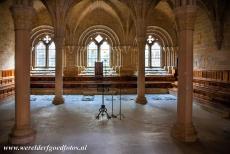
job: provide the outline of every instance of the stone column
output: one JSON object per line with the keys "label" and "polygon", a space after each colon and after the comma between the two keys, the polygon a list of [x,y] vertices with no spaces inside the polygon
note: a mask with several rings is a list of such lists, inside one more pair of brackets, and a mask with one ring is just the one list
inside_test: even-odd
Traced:
{"label": "stone column", "polygon": [[171,52],[169,47],[167,47],[168,55],[168,65],[170,68],[171,64],[171,58],[170,60],[171,56]]}
{"label": "stone column", "polygon": [[56,35],[54,40],[56,45],[56,59],[55,76],[55,96],[53,100],[53,104],[55,105],[59,105],[64,103],[63,92],[63,50],[64,40],[64,36],[62,35]]}
{"label": "stone column", "polygon": [[117,59],[117,70],[120,74],[121,61],[120,58],[121,60],[121,55],[120,57],[121,53],[121,52],[119,48],[121,47],[119,46],[116,47]]}
{"label": "stone column", "polygon": [[35,139],[35,132],[31,126],[30,103],[30,61],[31,55],[30,36],[32,21],[34,14],[34,10],[31,6],[18,5],[14,5],[11,9],[14,21],[15,31],[15,123],[10,135],[9,136],[9,142],[12,144],[27,144],[32,143]]}
{"label": "stone column", "polygon": [[172,66],[175,66],[175,52],[173,47],[171,47],[172,55]]}
{"label": "stone column", "polygon": [[167,69],[167,52],[166,47],[161,48],[163,49],[164,57],[163,56],[164,60],[164,67],[166,71]]}
{"label": "stone column", "polygon": [[87,59],[86,61],[87,57],[86,59],[87,52],[85,47],[83,47],[82,56],[82,64],[84,68],[87,64],[86,63]]}
{"label": "stone column", "polygon": [[171,52],[169,47],[166,48],[168,55],[167,54],[168,62],[168,66],[170,67],[171,66],[170,57]]}
{"label": "stone column", "polygon": [[170,67],[169,58],[169,52],[168,47],[165,47],[166,55],[166,70],[169,71],[169,65]]}
{"label": "stone column", "polygon": [[[146,104],[147,102],[145,95],[145,36],[143,36],[145,35],[137,37],[138,51],[139,51],[138,54],[138,61],[139,61],[138,65],[138,69],[137,86],[137,94],[136,103],[142,104]],[[144,32],[142,33],[144,34]]]}
{"label": "stone column", "polygon": [[116,59],[117,54],[115,48],[116,47],[112,47],[112,51],[113,55],[112,53],[113,57],[113,64],[112,62],[113,66],[112,64],[114,71],[117,65],[117,57]]}
{"label": "stone column", "polygon": [[82,60],[83,56],[82,58],[83,47],[81,45],[79,54],[80,64],[81,68],[83,65],[83,61],[82,63],[83,59]]}
{"label": "stone column", "polygon": [[164,69],[165,63],[165,50],[164,52],[163,48],[161,48],[161,67],[163,67]]}
{"label": "stone column", "polygon": [[175,9],[176,20],[178,25],[179,35],[179,50],[178,54],[179,58],[179,65],[178,72],[179,70],[178,87],[178,91],[177,114],[177,120],[172,130],[172,136],[179,140],[186,142],[192,142],[196,141],[197,137],[195,128],[194,128],[192,120],[193,96],[193,40],[193,35],[194,25],[196,14],[196,6],[192,5],[186,6],[186,5]]}

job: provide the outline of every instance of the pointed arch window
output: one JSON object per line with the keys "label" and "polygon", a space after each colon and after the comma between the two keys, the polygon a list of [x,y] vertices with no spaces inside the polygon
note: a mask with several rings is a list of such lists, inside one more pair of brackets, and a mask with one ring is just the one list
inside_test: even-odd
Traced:
{"label": "pointed arch window", "polygon": [[38,41],[40,42],[36,45],[35,50],[35,63],[36,67],[45,67],[46,63],[46,48],[45,44],[41,41]]}
{"label": "pointed arch window", "polygon": [[87,55],[88,65],[86,66],[90,67],[94,67],[96,60],[97,62],[97,58],[98,54],[97,56],[98,47],[95,42],[91,42],[88,46],[88,50]]}
{"label": "pointed arch window", "polygon": [[160,45],[156,42],[152,45],[151,50],[151,66],[154,67],[160,67],[161,65],[161,49]]}
{"label": "pointed arch window", "polygon": [[36,45],[35,43],[35,48],[34,63],[34,67],[37,68],[50,68],[55,67],[55,61],[56,53],[55,44],[49,35],[46,35],[46,36],[40,39]]}
{"label": "pointed arch window", "polygon": [[51,67],[55,67],[55,59],[56,55],[55,44],[56,43],[52,42],[49,47],[48,58],[49,56],[48,61],[49,65],[47,66]]}
{"label": "pointed arch window", "polygon": [[101,48],[101,60],[104,64],[104,66],[109,66],[110,62],[110,46],[109,45],[106,41],[102,43]]}
{"label": "pointed arch window", "polygon": [[149,34],[145,48],[145,67],[161,67],[161,47],[159,43],[157,42],[158,40],[154,38],[150,35]]}
{"label": "pointed arch window", "polygon": [[96,37],[90,39],[93,40],[88,44],[87,51],[87,67],[93,67],[95,66],[95,62],[103,62],[103,65],[107,67],[110,67],[110,52],[111,48],[109,42],[108,44],[107,38],[105,38],[100,35],[96,35]]}

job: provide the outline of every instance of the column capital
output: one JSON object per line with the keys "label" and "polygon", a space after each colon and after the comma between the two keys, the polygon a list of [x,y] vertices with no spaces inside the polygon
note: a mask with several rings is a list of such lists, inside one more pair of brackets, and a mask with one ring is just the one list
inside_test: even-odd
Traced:
{"label": "column capital", "polygon": [[55,48],[60,47],[64,47],[64,36],[54,36],[54,40],[55,42],[57,47]]}
{"label": "column capital", "polygon": [[11,7],[11,11],[14,21],[15,30],[28,30],[32,28],[32,20],[35,14],[34,8],[29,6],[18,5],[14,5]]}
{"label": "column capital", "polygon": [[139,49],[141,45],[141,48],[143,45],[144,47],[146,43],[146,39],[144,35],[142,36],[137,36],[136,38],[137,42],[137,46]]}
{"label": "column capital", "polygon": [[144,18],[138,17],[136,20],[136,34],[137,38],[141,37],[140,38],[144,37],[145,40],[146,30],[146,23],[144,22],[146,22]]}
{"label": "column capital", "polygon": [[194,5],[189,5],[185,6],[179,7],[174,10],[178,27],[180,31],[187,30],[194,30],[194,28],[196,17],[197,7]]}

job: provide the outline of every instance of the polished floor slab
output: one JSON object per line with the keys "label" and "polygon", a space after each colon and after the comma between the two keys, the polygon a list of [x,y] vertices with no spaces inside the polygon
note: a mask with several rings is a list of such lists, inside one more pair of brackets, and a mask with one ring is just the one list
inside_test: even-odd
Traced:
{"label": "polished floor slab", "polygon": [[[175,140],[170,136],[170,131],[172,126],[176,119],[176,97],[169,95],[146,95],[148,100],[148,104],[143,106],[135,103],[136,95],[124,95],[121,97],[122,109],[122,115],[121,120],[118,118],[107,120],[105,116],[96,121],[95,117],[98,113],[98,110],[102,101],[102,97],[98,95],[86,99],[81,95],[65,95],[65,104],[57,106],[52,105],[53,96],[49,95],[31,95],[31,106],[32,124],[37,132],[37,136],[35,144],[40,145],[71,145],[75,146],[82,145],[87,145],[87,151],[78,151],[77,153],[98,154],[186,154],[224,154],[230,153],[229,144],[230,146],[230,120],[222,118],[214,113],[202,109],[200,105],[194,104],[194,110],[193,114],[194,124],[197,130],[199,139],[196,143],[182,143]],[[0,103],[0,144],[4,146],[7,142],[8,135],[14,123],[14,97],[10,97]],[[114,110],[114,114],[119,114],[120,96],[113,96]],[[111,114],[112,96],[105,96],[105,104],[108,109],[108,113]],[[30,153],[40,153],[36,151],[30,151]],[[68,151],[68,153],[76,153],[75,151]],[[13,153],[24,153],[22,151]],[[60,152],[55,151],[55,153],[64,153]]]}

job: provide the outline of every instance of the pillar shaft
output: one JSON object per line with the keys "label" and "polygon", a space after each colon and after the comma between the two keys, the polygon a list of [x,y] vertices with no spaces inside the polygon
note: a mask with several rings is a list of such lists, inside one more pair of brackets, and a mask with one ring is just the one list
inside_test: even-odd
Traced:
{"label": "pillar shaft", "polygon": [[57,105],[62,104],[64,103],[63,92],[63,47],[64,37],[60,36],[56,36],[55,38],[56,48],[56,59],[55,76],[55,96],[53,102],[53,104]]}
{"label": "pillar shaft", "polygon": [[167,64],[168,66],[167,61],[167,52],[166,47],[163,48],[164,54],[164,64],[166,71],[167,69]]}
{"label": "pillar shaft", "polygon": [[140,104],[146,104],[147,102],[145,95],[145,37],[143,36],[144,37],[139,37],[137,38],[138,50],[139,51],[138,54],[138,69],[137,86],[137,97],[136,102]]}
{"label": "pillar shaft", "polygon": [[161,51],[161,67],[164,67],[165,65],[165,53],[162,49]]}
{"label": "pillar shaft", "polygon": [[146,22],[144,17],[140,15],[142,10],[140,10],[142,9],[138,10],[138,15],[136,21],[136,36],[137,40],[138,56],[138,66],[137,87],[137,94],[136,103],[142,104],[146,104],[147,102],[145,95],[145,55],[146,33]]}
{"label": "pillar shaft", "polygon": [[194,6],[187,6],[179,8],[175,10],[177,22],[179,27],[179,51],[178,56],[179,60],[178,65],[179,74],[178,81],[178,91],[177,114],[177,120],[172,131],[172,135],[176,138],[182,141],[189,142],[197,141],[196,140],[197,138],[195,129],[193,125],[192,118],[193,91],[193,82],[192,84],[193,76],[193,35],[194,25],[196,13],[196,7]]}
{"label": "pillar shaft", "polygon": [[9,138],[9,142],[13,144],[27,144],[33,142],[35,139],[35,131],[32,129],[30,119],[31,121],[30,110],[30,60],[31,56],[30,35],[31,27],[34,11],[32,7],[30,7],[19,5],[14,5],[11,9],[14,20],[15,30],[15,124],[13,128]]}

